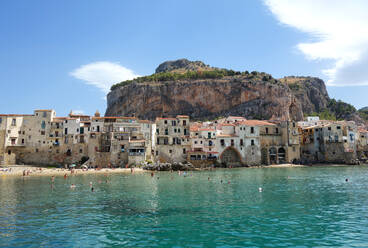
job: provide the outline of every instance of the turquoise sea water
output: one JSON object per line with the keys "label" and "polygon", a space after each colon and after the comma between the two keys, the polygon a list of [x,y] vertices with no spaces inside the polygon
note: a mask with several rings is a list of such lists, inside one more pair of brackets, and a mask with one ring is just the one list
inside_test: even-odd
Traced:
{"label": "turquoise sea water", "polygon": [[[56,177],[53,189],[49,177],[12,178],[8,177],[0,177],[0,247],[327,247],[368,247],[368,167],[353,167],[272,168],[235,169],[188,173],[186,177],[168,172],[157,173],[153,179],[149,173],[140,174],[90,175],[80,175],[68,178]],[[95,192],[90,192],[89,181],[93,182]],[[72,183],[76,184],[75,190],[69,189]]]}

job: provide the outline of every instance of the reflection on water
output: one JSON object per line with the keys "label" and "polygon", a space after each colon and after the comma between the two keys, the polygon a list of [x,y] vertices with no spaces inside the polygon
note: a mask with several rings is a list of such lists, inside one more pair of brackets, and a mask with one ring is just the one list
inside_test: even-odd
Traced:
{"label": "reflection on water", "polygon": [[[3,176],[0,180],[0,247],[76,247],[97,246],[120,247],[210,247],[219,246],[236,247],[259,246],[289,247],[302,246],[308,247],[323,246],[365,246],[368,242],[368,221],[366,217],[368,196],[368,167],[355,167],[281,168],[221,170],[206,172],[195,172],[186,177],[167,172],[159,173],[153,178],[149,174],[117,175],[80,175],[68,178],[56,177],[54,185],[48,177],[12,178]],[[91,192],[89,182],[92,182],[95,192]],[[77,187],[73,190],[69,189],[72,183]],[[257,191],[259,187],[263,188],[262,192]],[[349,182],[345,182],[345,178],[349,178]]]}

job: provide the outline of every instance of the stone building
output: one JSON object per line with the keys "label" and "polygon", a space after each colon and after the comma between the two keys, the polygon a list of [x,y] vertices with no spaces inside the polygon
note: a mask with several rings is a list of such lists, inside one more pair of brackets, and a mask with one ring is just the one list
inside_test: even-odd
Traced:
{"label": "stone building", "polygon": [[218,132],[216,136],[216,149],[219,154],[219,162],[228,165],[226,166],[255,165],[259,165],[261,162],[261,153],[260,130],[257,124],[252,120],[247,120],[243,119],[234,121],[226,121],[226,123],[220,124]]}
{"label": "stone building", "polygon": [[354,122],[340,122],[326,121],[321,124],[303,128],[301,128],[301,157],[302,161],[312,163],[324,162],[331,163],[352,163],[356,158],[356,140],[357,130]]}
{"label": "stone building", "polygon": [[259,126],[260,130],[261,149],[262,157],[262,164],[268,165],[271,164],[275,164],[290,163],[294,162],[299,161],[300,157],[300,144],[298,128],[297,124],[295,122],[289,121],[270,122],[266,121],[254,121]]}
{"label": "stone building", "polygon": [[367,161],[368,161],[368,130],[366,130],[362,128],[358,130],[357,149],[357,156],[360,160]]}
{"label": "stone building", "polygon": [[191,150],[190,137],[190,125],[189,116],[179,115],[175,118],[156,118],[156,129],[155,160],[163,162],[183,162],[187,160],[187,151]]}

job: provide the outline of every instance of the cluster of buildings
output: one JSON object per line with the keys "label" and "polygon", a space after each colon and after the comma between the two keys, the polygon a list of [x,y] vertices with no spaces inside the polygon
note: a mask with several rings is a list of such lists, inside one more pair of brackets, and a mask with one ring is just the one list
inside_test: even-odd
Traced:
{"label": "cluster of buildings", "polygon": [[0,165],[14,164],[61,165],[76,163],[96,167],[125,167],[129,165],[136,165],[146,162],[181,162],[188,161],[199,167],[211,165],[215,163],[229,166],[292,163],[355,163],[358,159],[366,160],[368,156],[368,132],[366,128],[356,126],[354,122],[321,120],[317,117],[308,117],[306,121],[301,122],[287,121],[269,121],[251,120],[241,117],[228,117],[209,122],[191,122],[188,116],[179,115],[174,118],[158,118],[153,122],[146,120],[140,120],[134,117],[101,117],[98,111],[92,116],[82,115],[70,113],[68,117],[57,117],[54,110],[35,110],[32,115],[0,115]]}

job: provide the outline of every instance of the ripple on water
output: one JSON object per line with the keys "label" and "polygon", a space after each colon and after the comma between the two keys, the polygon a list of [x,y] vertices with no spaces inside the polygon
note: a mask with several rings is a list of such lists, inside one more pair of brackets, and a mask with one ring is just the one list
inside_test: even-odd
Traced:
{"label": "ripple on water", "polygon": [[[156,173],[161,179],[153,178],[148,174],[132,175],[113,175],[106,177],[102,175],[75,176],[65,180],[61,177],[57,177],[52,188],[48,177],[36,177],[24,179],[18,178],[2,178],[0,182],[0,247],[82,247],[93,246],[126,247],[266,247],[365,246],[368,242],[368,219],[366,219],[368,198],[367,167],[355,167],[307,168],[283,169],[250,169],[220,170],[209,172],[199,172],[185,178],[174,173]],[[93,182],[95,192],[90,192],[89,181]],[[68,188],[72,182],[77,186],[75,190]],[[263,188],[263,192],[258,191],[259,186]],[[349,178],[349,182],[345,183],[345,178]]]}

